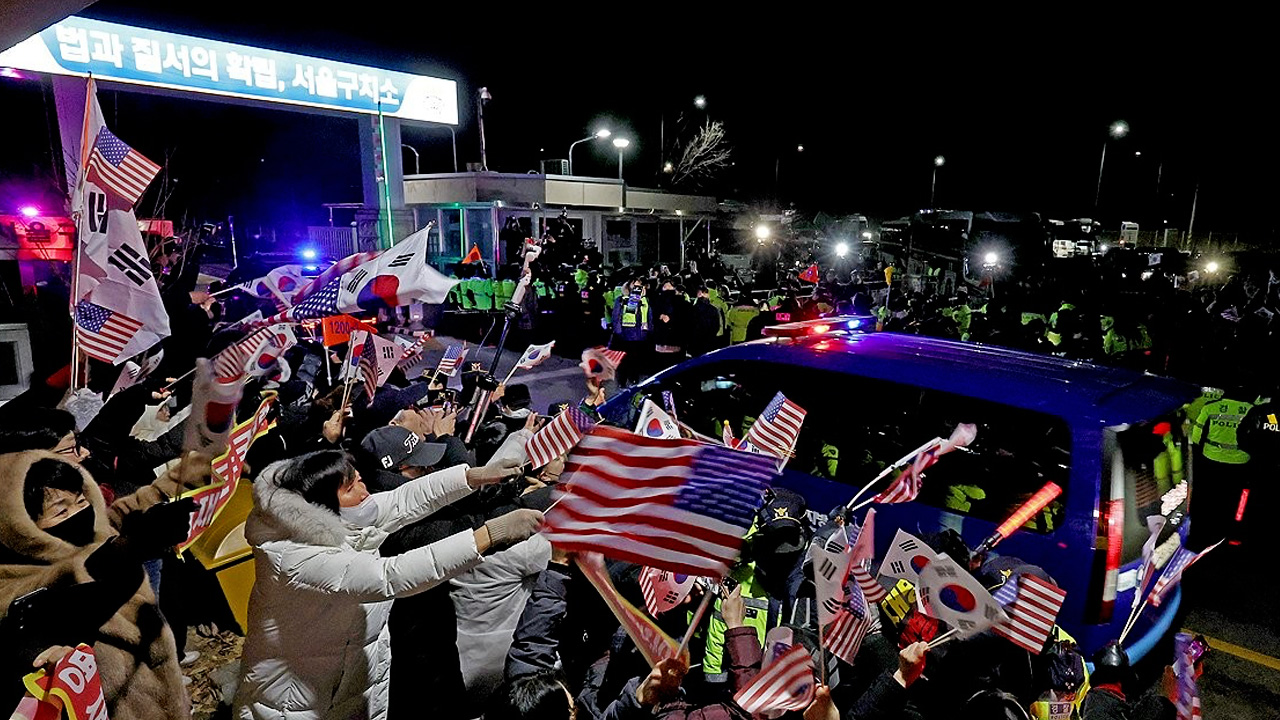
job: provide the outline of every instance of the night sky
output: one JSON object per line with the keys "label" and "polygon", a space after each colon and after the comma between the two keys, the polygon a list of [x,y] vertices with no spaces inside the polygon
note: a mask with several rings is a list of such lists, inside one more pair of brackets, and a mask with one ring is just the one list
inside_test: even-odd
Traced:
{"label": "night sky", "polygon": [[[625,9],[430,3],[412,11],[316,3],[224,1],[188,7],[105,0],[82,12],[85,16],[456,79],[460,84],[459,162],[479,160],[474,115],[475,90],[487,85],[495,99],[485,108],[490,169],[521,173],[538,168],[539,158],[563,158],[569,144],[602,124],[632,139],[625,176],[632,185],[656,187],[663,159],[658,138],[664,117],[669,137],[710,117],[725,122],[736,162],[711,191],[764,206],[777,192],[801,211],[860,212],[885,220],[927,206],[933,156],[947,157],[937,179],[939,207],[1039,212],[1061,218],[1092,216],[1100,152],[1111,121],[1125,119],[1132,133],[1109,147],[1099,217],[1112,226],[1123,220],[1185,228],[1196,183],[1200,185],[1196,229],[1244,233],[1256,240],[1274,239],[1279,151],[1274,95],[1276,62],[1270,45],[1248,36],[1259,21],[1236,17],[1221,33],[1202,17],[1185,27],[1155,27],[1142,16],[1038,17],[1023,15],[937,17],[923,9],[893,17],[870,14],[853,3],[842,9],[740,5],[692,10],[688,4],[628,4]],[[252,224],[323,222],[321,203],[360,201],[356,120],[107,91],[100,98],[114,132],[158,162],[169,153],[176,184],[167,214],[171,219],[217,220],[230,213]],[[0,204],[8,211],[49,181],[53,100],[46,82],[0,80],[0,96],[11,143],[0,159]],[[451,171],[449,134],[441,129],[406,126],[403,139],[421,151],[423,172]],[[617,156],[608,142],[580,144],[574,154],[577,174],[615,175]],[[692,106],[699,93],[708,99],[705,114]]]}

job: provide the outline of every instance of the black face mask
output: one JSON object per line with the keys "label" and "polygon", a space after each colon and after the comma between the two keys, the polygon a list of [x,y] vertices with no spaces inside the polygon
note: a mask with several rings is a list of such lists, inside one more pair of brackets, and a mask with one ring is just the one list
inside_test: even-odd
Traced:
{"label": "black face mask", "polygon": [[94,524],[95,520],[94,508],[90,505],[81,510],[54,526],[44,529],[45,532],[59,539],[80,547],[86,546],[93,542],[95,530]]}

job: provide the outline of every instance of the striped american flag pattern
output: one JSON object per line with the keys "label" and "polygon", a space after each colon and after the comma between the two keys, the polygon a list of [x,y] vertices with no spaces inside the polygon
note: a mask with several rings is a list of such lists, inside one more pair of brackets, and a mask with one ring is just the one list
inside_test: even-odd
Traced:
{"label": "striped american flag pattern", "polygon": [[435,372],[436,375],[442,375],[451,378],[455,376],[459,367],[465,356],[464,352],[461,346],[454,345],[448,347],[442,357]]}
{"label": "striped american flag pattern", "polygon": [[382,254],[383,250],[357,253],[346,257],[336,262],[314,278],[294,295],[293,299],[295,304],[304,300],[319,290],[340,279],[342,275],[358,266],[375,258]]}
{"label": "striped american flag pattern", "polygon": [[602,346],[596,348],[604,357],[606,359],[613,364],[615,368],[619,366],[626,355],[626,351],[613,350]]}
{"label": "striped american flag pattern", "polygon": [[1161,572],[1151,592],[1148,602],[1153,606],[1159,607],[1166,598],[1178,584],[1185,570],[1197,562],[1224,541],[1220,541],[1206,548],[1198,553],[1193,552],[1183,547],[1179,547]]}
{"label": "striped american flag pattern", "polygon": [[976,436],[976,426],[969,424],[959,424],[948,440],[943,441],[916,455],[911,464],[900,473],[889,487],[874,498],[874,502],[887,504],[909,502],[916,498],[920,490],[923,473],[926,469],[936,463],[941,456],[959,447],[964,447],[970,444]]}
{"label": "striped american flag pattern", "polygon": [[611,427],[597,426],[586,433],[568,457],[562,479],[569,490],[545,516],[547,540],[569,552],[596,551],[613,558],[689,575],[723,577],[737,560],[744,536],[753,524],[765,491],[776,472],[773,459],[690,440],[649,438]]}
{"label": "striped american flag pattern", "polygon": [[76,304],[76,336],[80,350],[90,357],[108,363],[114,363],[126,346],[139,331],[143,327],[143,323],[119,312],[114,311],[86,300],[82,300]]}
{"label": "striped american flag pattern", "polygon": [[340,290],[340,277],[299,302],[289,309],[268,318],[254,322],[255,325],[274,324],[284,322],[296,322],[312,319],[320,319],[340,314],[337,303]]}
{"label": "striped american flag pattern", "polygon": [[364,342],[362,343],[358,366],[364,382],[364,387],[368,401],[372,401],[378,385],[377,354],[376,344],[372,334],[366,332]]}
{"label": "striped american flag pattern", "polygon": [[803,710],[813,701],[816,689],[812,658],[803,645],[795,644],[756,676],[734,696],[735,702],[744,710],[754,715],[772,711]]}
{"label": "striped american flag pattern", "polygon": [[211,359],[214,376],[218,379],[225,382],[239,379],[246,373],[248,361],[272,338],[272,330],[266,326],[257,329],[223,349]]}
{"label": "striped american flag pattern", "polygon": [[762,413],[751,426],[743,439],[745,443],[766,453],[785,460],[791,454],[799,435],[801,427],[807,412],[779,391]]}
{"label": "striped american flag pattern", "polygon": [[1195,671],[1191,636],[1186,633],[1176,633],[1175,638],[1175,658],[1173,669],[1176,685],[1177,694],[1174,702],[1177,720],[1198,720],[1202,717],[1198,687]]}
{"label": "striped american flag pattern", "polygon": [[576,407],[570,407],[560,413],[526,442],[526,453],[533,468],[540,467],[572,449],[579,441],[585,432],[592,428],[595,424],[586,414]]}
{"label": "striped american flag pattern", "polygon": [[645,605],[650,614],[656,616],[675,607],[688,596],[694,583],[693,577],[645,566],[640,570],[639,581]]}
{"label": "striped american flag pattern", "polygon": [[88,180],[124,200],[130,207],[135,204],[161,169],[158,165],[131,148],[104,126],[100,130],[88,159],[86,176]]}
{"label": "striped american flag pattern", "polygon": [[871,571],[871,561],[862,561],[853,563],[849,571],[862,592],[867,602],[877,603],[887,597],[888,592]]}
{"label": "striped american flag pattern", "polygon": [[996,633],[1033,654],[1040,654],[1051,633],[1067,592],[1034,575],[1024,574],[1018,580],[1015,600],[1004,608],[1010,620],[992,628]]}

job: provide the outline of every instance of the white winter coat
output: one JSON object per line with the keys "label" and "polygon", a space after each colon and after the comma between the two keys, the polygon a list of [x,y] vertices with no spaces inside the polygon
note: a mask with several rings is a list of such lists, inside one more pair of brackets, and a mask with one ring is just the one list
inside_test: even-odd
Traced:
{"label": "white winter coat", "polygon": [[255,506],[246,523],[246,538],[255,550],[256,578],[250,600],[241,682],[236,698],[236,716],[242,720],[316,720],[381,719],[386,717],[390,676],[390,643],[387,621],[392,599],[424,591],[473,566],[480,559],[471,530],[395,557],[381,558],[377,550],[389,534],[471,493],[464,465],[433,473],[389,492],[374,494],[379,509],[375,524],[358,529],[343,522],[337,515],[277,486],[280,462],[265,469],[253,485]]}

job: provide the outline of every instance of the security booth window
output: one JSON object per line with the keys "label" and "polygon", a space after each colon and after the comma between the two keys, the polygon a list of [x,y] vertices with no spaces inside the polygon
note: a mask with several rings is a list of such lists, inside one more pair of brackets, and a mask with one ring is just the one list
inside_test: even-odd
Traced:
{"label": "security booth window", "polygon": [[[950,453],[926,471],[917,501],[959,514],[1000,523],[1049,481],[1063,487],[1063,494],[1025,525],[1030,532],[1048,533],[1060,526],[1069,487],[1071,444],[1069,426],[1060,418],[993,402],[881,380],[819,370],[764,363],[747,365],[724,363],[694,368],[660,386],[674,395],[679,419],[695,432],[720,440],[725,420],[734,436],[740,439],[778,391],[808,412],[787,469],[850,485],[850,495],[885,468],[934,437],[948,438],[960,423],[976,425],[976,438],[970,446]],[[848,398],[847,403],[832,403],[831,398]],[[887,488],[889,479],[875,490]]]}
{"label": "security booth window", "polygon": [[[1179,419],[1173,415],[1145,422],[1106,429],[1108,437],[1104,445],[1104,477],[1109,468],[1111,474],[1111,498],[1123,500],[1123,547],[1120,558],[1122,566],[1141,558],[1142,547],[1150,535],[1148,519],[1157,516],[1168,516],[1176,510],[1187,510],[1191,486],[1190,444]],[[1185,479],[1186,487],[1173,492]]]}

